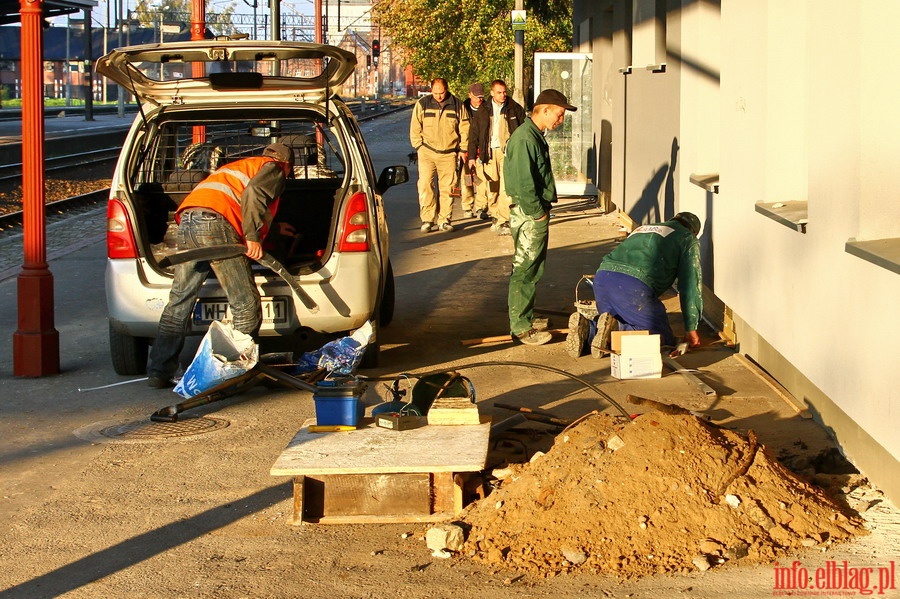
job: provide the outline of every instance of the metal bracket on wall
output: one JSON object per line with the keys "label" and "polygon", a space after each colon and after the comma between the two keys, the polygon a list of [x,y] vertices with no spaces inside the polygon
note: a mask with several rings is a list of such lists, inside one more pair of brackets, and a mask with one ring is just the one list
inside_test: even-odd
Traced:
{"label": "metal bracket on wall", "polygon": [[666,72],[666,63],[662,63],[658,64],[648,64],[645,68],[649,71],[656,73],[662,73]]}
{"label": "metal bracket on wall", "polygon": [[689,177],[690,183],[698,186],[712,193],[717,194],[719,193],[719,173],[700,174],[692,173]]}
{"label": "metal bracket on wall", "polygon": [[621,74],[626,75],[632,74],[633,68],[632,66],[628,66],[618,69],[618,70]]}

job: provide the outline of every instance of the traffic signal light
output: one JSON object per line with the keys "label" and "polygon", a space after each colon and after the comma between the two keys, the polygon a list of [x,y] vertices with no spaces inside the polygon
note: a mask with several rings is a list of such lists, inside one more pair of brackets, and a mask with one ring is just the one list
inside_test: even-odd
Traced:
{"label": "traffic signal light", "polygon": [[380,56],[380,40],[376,39],[372,41],[372,57],[376,59]]}

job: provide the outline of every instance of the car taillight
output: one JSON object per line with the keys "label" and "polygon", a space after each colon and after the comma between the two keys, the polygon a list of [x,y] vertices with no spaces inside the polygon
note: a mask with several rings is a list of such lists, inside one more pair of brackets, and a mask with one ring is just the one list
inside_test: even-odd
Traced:
{"label": "car taillight", "polygon": [[338,249],[342,252],[369,251],[369,229],[367,197],[364,193],[360,192],[353,195],[350,200],[344,218]]}
{"label": "car taillight", "polygon": [[107,253],[109,258],[138,258],[137,248],[130,221],[124,206],[120,200],[112,199],[108,202],[107,211]]}

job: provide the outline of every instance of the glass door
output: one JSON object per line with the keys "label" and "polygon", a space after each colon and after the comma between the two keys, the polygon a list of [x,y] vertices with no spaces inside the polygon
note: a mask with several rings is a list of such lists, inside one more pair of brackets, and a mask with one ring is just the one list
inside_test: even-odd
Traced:
{"label": "glass door", "polygon": [[550,147],[552,164],[558,196],[596,196],[598,192],[596,177],[596,155],[593,142],[592,123],[592,56],[588,53],[535,53],[535,97],[544,89],[552,88],[561,91],[578,110],[573,113],[569,111],[563,124],[546,135]]}

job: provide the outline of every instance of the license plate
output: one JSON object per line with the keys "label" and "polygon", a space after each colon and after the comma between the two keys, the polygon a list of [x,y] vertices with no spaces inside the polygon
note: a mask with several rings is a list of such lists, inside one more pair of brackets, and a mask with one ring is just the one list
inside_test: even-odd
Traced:
{"label": "license plate", "polygon": [[[227,324],[233,321],[233,316],[229,305],[227,301],[215,299],[199,299],[195,305],[193,313],[193,324],[198,325],[209,325],[214,319]],[[262,324],[278,325],[288,323],[288,300],[283,297],[261,297]]]}

